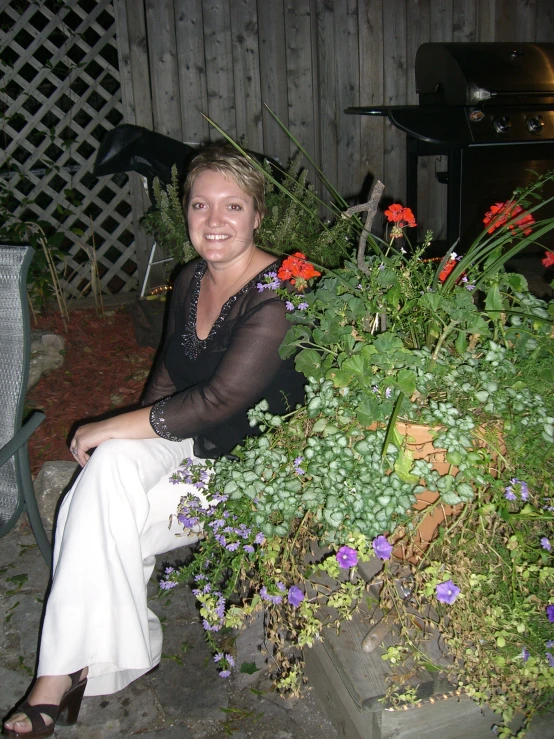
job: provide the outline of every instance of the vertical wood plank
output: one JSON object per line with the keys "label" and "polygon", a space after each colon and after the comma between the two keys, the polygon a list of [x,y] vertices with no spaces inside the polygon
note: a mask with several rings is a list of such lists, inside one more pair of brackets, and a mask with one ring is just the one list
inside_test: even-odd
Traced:
{"label": "vertical wood plank", "polygon": [[[287,128],[289,124],[288,115],[288,98],[286,68],[286,50],[283,0],[276,0],[270,3],[265,0],[257,0],[258,14],[259,41],[260,59],[260,72],[262,103],[268,105]],[[278,157],[283,165],[287,164],[290,148],[289,139],[276,123],[267,111],[263,110],[264,153],[270,156]]]}
{"label": "vertical wood plank", "polygon": [[478,0],[453,0],[452,19],[452,40],[455,42],[475,42],[477,39],[477,4]]}
{"label": "vertical wood plank", "polygon": [[[314,74],[312,55],[312,17],[310,0],[285,0],[285,22],[288,101],[289,130],[315,161],[317,160],[315,131],[316,125],[316,118],[314,106],[315,97],[313,88]],[[309,181],[315,185],[315,172],[311,166],[304,162],[309,174]],[[290,155],[295,154],[295,148],[291,141]]]}
{"label": "vertical wood plank", "polygon": [[[124,122],[142,126],[151,129],[153,125],[152,107],[146,36],[146,21],[143,1],[131,4],[131,0],[114,0],[114,6],[120,68],[120,78],[124,117]],[[132,209],[135,255],[137,270],[138,284],[142,285],[147,266],[152,240],[140,226],[140,221],[149,206],[141,179],[138,174],[129,174],[130,199]]]}
{"label": "vertical wood plank", "polygon": [[[360,86],[360,105],[384,105],[383,32],[383,0],[359,0],[358,5]],[[384,159],[384,118],[379,116],[361,116],[360,162],[365,179],[363,196],[366,200],[376,179],[383,181],[386,187]]]}
{"label": "vertical wood plank", "polygon": [[477,41],[489,42],[496,40],[495,35],[495,12],[496,14],[495,0],[478,0],[477,27]]}
{"label": "vertical wood plank", "polygon": [[174,0],[175,15],[180,104],[182,123],[182,140],[188,143],[200,143],[209,139],[208,125],[202,115],[208,113],[208,99],[205,60],[202,0]]}
{"label": "vertical wood plank", "polygon": [[244,141],[250,149],[261,152],[263,148],[262,109],[260,75],[260,58],[258,40],[258,29],[256,0],[232,0],[231,7],[232,11],[231,17],[233,65],[237,134],[238,138]]}
{"label": "vertical wood plank", "polygon": [[[387,105],[402,104],[407,98],[407,61],[406,56],[407,38],[406,7],[404,3],[391,3],[385,2],[383,6],[384,30],[384,84],[385,100]],[[405,134],[400,131],[387,121],[385,125],[385,183],[387,183],[387,194],[394,200],[404,201],[406,186],[405,166],[406,144]]]}
{"label": "vertical wood plank", "polygon": [[537,27],[536,40],[540,42],[551,42],[554,37],[554,4],[549,0],[537,0]]}
{"label": "vertical wood plank", "polygon": [[430,0],[430,40],[433,42],[452,42],[453,20],[453,7],[452,0]]}
{"label": "vertical wood plank", "polygon": [[[229,135],[236,139],[237,134],[236,123],[236,116],[231,29],[229,0],[204,0],[203,5],[204,39],[208,102],[208,115],[216,123]],[[214,129],[210,127],[209,134],[212,141],[220,138],[220,134]]]}
{"label": "vertical wood plank", "polygon": [[336,183],[339,191],[346,198],[352,198],[359,195],[363,182],[363,177],[359,160],[360,136],[360,117],[345,115],[344,108],[359,105],[359,72],[358,57],[354,52],[358,47],[357,0],[342,0],[339,11],[335,13],[335,37],[337,82],[336,111],[338,175]]}
{"label": "vertical wood plank", "polygon": [[146,0],[146,16],[148,28],[148,44],[152,90],[154,128],[159,132],[180,140],[182,131],[179,99],[179,90],[173,0]]}
{"label": "vertical wood plank", "polygon": [[516,36],[516,28],[514,23],[516,16],[516,7],[521,0],[496,0],[495,15],[495,35],[494,40],[500,42],[513,41]]}
{"label": "vertical wood plank", "polygon": [[330,0],[317,0],[316,6],[317,50],[317,63],[319,83],[318,106],[320,126],[320,156],[324,171],[328,179],[334,184],[338,182],[338,138],[336,120],[336,103],[337,99],[336,88],[337,81],[336,70],[335,21],[335,4]]}
{"label": "vertical wood plank", "polygon": [[537,0],[518,0],[515,4],[515,12],[514,25],[515,27],[514,40],[530,42],[536,40],[537,28],[536,22],[537,18]]}

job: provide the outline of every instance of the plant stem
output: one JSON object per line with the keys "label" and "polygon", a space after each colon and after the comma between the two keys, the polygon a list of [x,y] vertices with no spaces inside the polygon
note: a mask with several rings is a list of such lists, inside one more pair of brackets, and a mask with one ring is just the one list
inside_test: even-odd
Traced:
{"label": "plant stem", "polygon": [[439,355],[441,349],[446,339],[449,334],[459,322],[458,320],[452,320],[445,329],[440,336],[438,340],[432,355],[432,359],[430,367],[434,365]]}

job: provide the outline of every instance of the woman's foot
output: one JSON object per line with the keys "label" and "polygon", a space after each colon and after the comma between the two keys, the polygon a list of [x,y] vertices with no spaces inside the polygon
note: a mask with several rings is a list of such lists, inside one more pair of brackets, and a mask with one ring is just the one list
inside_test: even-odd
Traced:
{"label": "woman's foot", "polygon": [[[77,685],[84,681],[88,673],[88,666],[79,672],[78,679],[72,680],[72,676],[43,676],[38,678],[26,701],[30,706],[43,705],[59,706],[68,692]],[[4,729],[19,735],[29,734],[33,732],[33,724],[28,715],[23,711],[17,711],[4,722]],[[40,713],[47,728],[56,722],[47,713]]]}

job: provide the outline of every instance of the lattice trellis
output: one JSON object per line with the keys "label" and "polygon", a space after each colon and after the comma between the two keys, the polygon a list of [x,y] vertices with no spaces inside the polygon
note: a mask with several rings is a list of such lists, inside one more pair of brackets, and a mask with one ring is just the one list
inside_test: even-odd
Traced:
{"label": "lattice trellis", "polygon": [[13,197],[14,213],[21,218],[40,219],[49,223],[52,230],[63,233],[62,251],[66,253],[63,285],[69,296],[76,297],[89,292],[91,279],[90,246],[94,243],[102,292],[114,293],[136,289],[137,283],[130,193],[127,175],[96,179],[91,174],[98,145],[107,131],[120,123],[123,119],[112,0],[0,0],[1,63],[4,76],[0,93],[3,117],[0,121],[0,134],[4,150],[0,157],[0,175],[7,183]]}

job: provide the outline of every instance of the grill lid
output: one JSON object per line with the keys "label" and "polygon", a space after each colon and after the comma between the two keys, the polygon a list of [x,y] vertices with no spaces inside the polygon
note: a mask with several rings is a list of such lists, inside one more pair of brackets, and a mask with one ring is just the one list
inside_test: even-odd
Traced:
{"label": "grill lid", "polygon": [[421,105],[451,105],[474,106],[507,104],[512,105],[531,104],[538,105],[552,105],[554,101],[554,43],[507,43],[503,42],[477,43],[425,43],[418,48],[415,61],[416,86]]}

